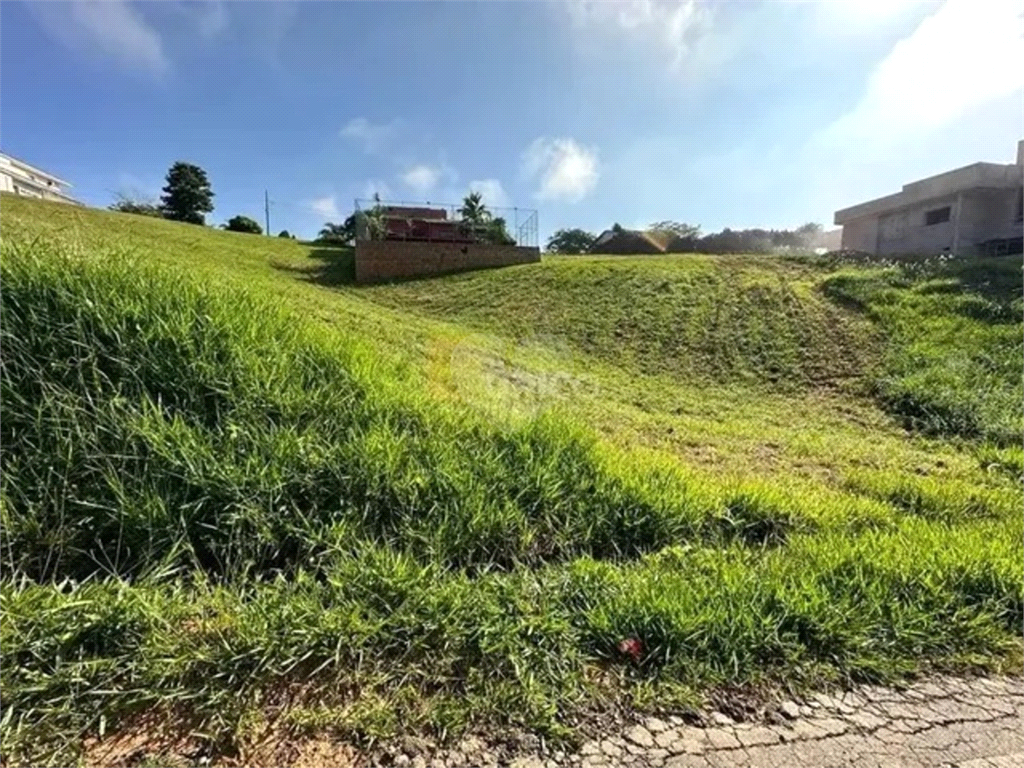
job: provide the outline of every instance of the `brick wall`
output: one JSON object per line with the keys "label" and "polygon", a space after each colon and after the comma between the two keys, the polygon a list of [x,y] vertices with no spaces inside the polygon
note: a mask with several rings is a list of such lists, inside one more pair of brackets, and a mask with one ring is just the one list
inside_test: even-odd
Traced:
{"label": "brick wall", "polygon": [[386,241],[357,241],[355,252],[355,274],[357,283],[381,282],[392,279],[435,275],[468,270],[535,262],[541,261],[539,248],[476,243],[470,244],[450,243]]}

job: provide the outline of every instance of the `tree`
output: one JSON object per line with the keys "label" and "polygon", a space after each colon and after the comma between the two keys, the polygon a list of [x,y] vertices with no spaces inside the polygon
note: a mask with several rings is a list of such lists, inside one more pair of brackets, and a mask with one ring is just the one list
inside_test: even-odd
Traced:
{"label": "tree", "polygon": [[119,200],[109,206],[109,210],[125,213],[163,218],[165,214],[165,212],[161,205],[152,201],[134,199],[128,196],[119,194]]}
{"label": "tree", "polygon": [[485,238],[488,242],[501,245],[516,245],[516,240],[508,233],[504,218],[500,217],[495,217],[486,223]]}
{"label": "tree", "polygon": [[796,230],[796,233],[802,246],[809,246],[817,242],[820,238],[824,229],[820,223],[812,222],[803,225]]}
{"label": "tree", "polygon": [[667,220],[653,223],[648,227],[648,231],[654,233],[660,233],[685,239],[697,237],[700,231],[700,225],[691,225],[686,223]]}
{"label": "tree", "polygon": [[236,232],[256,234],[262,234],[262,228],[257,221],[249,217],[242,215],[236,215],[229,220],[226,224],[222,225],[225,230]]}
{"label": "tree", "polygon": [[497,244],[514,245],[516,240],[507,232],[505,219],[498,217],[494,217],[483,202],[481,192],[472,192],[464,198],[462,206],[459,210],[462,220],[462,230],[472,234],[477,240]]}
{"label": "tree", "polygon": [[560,229],[552,234],[547,243],[546,250],[553,253],[570,254],[587,253],[597,238],[594,234],[582,229],[575,228],[573,229]]}
{"label": "tree", "polygon": [[296,239],[295,235],[291,234],[286,230],[282,230],[278,235],[279,238],[292,239]]}
{"label": "tree", "polygon": [[354,239],[359,228],[360,220],[365,224],[366,232],[370,240],[383,240],[387,238],[388,232],[388,222],[385,209],[381,204],[379,195],[374,194],[375,206],[368,211],[357,211],[351,216],[352,224],[351,230]]}
{"label": "tree", "polygon": [[213,211],[213,194],[205,170],[193,164],[179,161],[170,166],[166,179],[166,185],[163,189],[162,203],[166,218],[178,221],[202,225],[206,222],[204,215]]}
{"label": "tree", "polygon": [[346,230],[343,224],[338,224],[330,222],[326,222],[318,233],[317,239],[323,241],[327,241],[346,242],[348,238],[346,236]]}
{"label": "tree", "polygon": [[318,234],[318,240],[343,244],[347,245],[352,243],[355,238],[356,220],[356,214],[354,213],[347,217],[342,224],[326,222]]}
{"label": "tree", "polygon": [[473,224],[482,224],[490,221],[491,215],[486,206],[483,202],[481,193],[477,192],[472,192],[464,198],[462,206],[459,211],[464,221]]}

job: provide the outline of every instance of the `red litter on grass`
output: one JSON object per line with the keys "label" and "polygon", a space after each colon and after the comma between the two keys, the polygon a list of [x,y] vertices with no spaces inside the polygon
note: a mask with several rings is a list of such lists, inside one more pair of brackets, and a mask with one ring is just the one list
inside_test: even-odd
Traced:
{"label": "red litter on grass", "polygon": [[617,647],[619,651],[632,657],[635,661],[639,661],[643,651],[643,644],[641,640],[634,638],[628,638],[621,641]]}

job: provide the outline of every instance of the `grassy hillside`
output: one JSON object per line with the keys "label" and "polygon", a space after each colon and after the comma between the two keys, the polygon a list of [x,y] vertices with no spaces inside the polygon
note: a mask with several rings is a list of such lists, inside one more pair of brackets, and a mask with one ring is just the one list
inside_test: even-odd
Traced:
{"label": "grassy hillside", "polygon": [[[346,254],[284,241],[3,197],[0,203],[3,356],[0,495],[2,743],[7,763],[68,764],[87,738],[156,719],[198,730],[212,759],[238,751],[268,725],[285,734],[327,733],[359,743],[418,730],[444,738],[504,723],[528,727],[553,740],[570,739],[581,716],[612,703],[676,710],[715,686],[891,679],[936,665],[995,668],[1016,658],[1024,599],[1019,448],[980,441],[978,434],[1021,424],[991,404],[1020,383],[1008,373],[1019,350],[1020,318],[998,312],[968,318],[998,364],[970,407],[983,431],[895,419],[872,403],[891,403],[894,381],[930,407],[968,380],[950,373],[948,393],[898,366],[920,344],[931,369],[944,371],[938,340],[979,292],[969,280],[841,265],[673,259],[651,261],[557,260],[500,271],[365,289],[344,285]],[[699,337],[699,322],[732,281],[742,287],[735,304],[769,317],[784,341],[752,340],[749,316],[732,308],[716,326],[730,345],[726,363]],[[614,330],[666,281],[674,298],[616,344]],[[629,637],[643,644],[637,660],[617,649]],[[844,361],[828,360],[829,345],[844,345]],[[614,300],[601,297],[602,279],[616,287]]]}
{"label": "grassy hillside", "polygon": [[843,269],[827,277],[821,285],[825,294],[875,320],[889,337],[882,371],[869,382],[883,406],[902,417],[908,427],[931,433],[986,439],[1008,446],[1021,446],[1024,413],[1024,340],[1020,329],[1024,308],[1021,260],[1015,257],[946,261],[942,259],[897,262],[881,268]]}
{"label": "grassy hillside", "polygon": [[816,272],[777,259],[764,264],[753,258],[688,256],[684,259],[672,257],[548,257],[543,268],[508,269],[495,273],[469,273],[430,285],[418,281],[372,289],[368,294],[382,304],[438,317],[450,318],[516,338],[544,335],[556,335],[584,353],[645,374],[667,374],[693,382],[769,382],[781,388],[831,384],[861,374],[873,357],[871,327],[815,291]]}

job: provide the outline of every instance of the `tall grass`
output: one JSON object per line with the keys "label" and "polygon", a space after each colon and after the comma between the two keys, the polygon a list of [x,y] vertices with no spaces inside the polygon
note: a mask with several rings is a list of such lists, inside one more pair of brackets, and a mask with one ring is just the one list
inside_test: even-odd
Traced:
{"label": "tall grass", "polygon": [[[835,489],[792,482],[710,480],[650,454],[625,454],[556,415],[517,427],[497,426],[411,390],[400,372],[379,362],[363,343],[292,315],[264,293],[213,286],[123,252],[73,248],[58,240],[21,241],[6,235],[2,244],[0,494],[2,743],[7,762],[59,764],[74,759],[84,736],[129,727],[139,711],[182,717],[207,738],[210,754],[230,752],[246,739],[244,724],[284,709],[283,728],[327,729],[362,742],[414,729],[450,736],[476,724],[515,723],[563,740],[579,710],[657,687],[662,704],[709,685],[758,681],[885,680],[934,664],[999,665],[1022,630],[1020,493],[1005,485],[942,488],[914,476],[889,486],[871,474]],[[629,636],[643,643],[638,661],[615,650]]]}
{"label": "tall grass", "polygon": [[888,265],[842,270],[823,281],[825,294],[865,312],[881,326],[888,338],[883,370],[873,383],[875,393],[885,407],[902,418],[908,427],[931,434],[986,440],[1000,446],[1019,445],[1024,439],[1024,334],[1024,280],[1019,257],[902,260]]}
{"label": "tall grass", "polygon": [[375,301],[415,313],[458,321],[518,339],[542,335],[556,337],[588,355],[644,375],[667,374],[689,382],[754,384],[789,391],[834,384],[859,375],[875,356],[870,327],[810,289],[813,284],[806,272],[782,260],[688,255],[667,257],[545,257],[544,264],[519,267],[490,274],[470,273],[427,284],[420,282],[373,287],[364,291]]}

